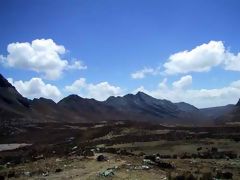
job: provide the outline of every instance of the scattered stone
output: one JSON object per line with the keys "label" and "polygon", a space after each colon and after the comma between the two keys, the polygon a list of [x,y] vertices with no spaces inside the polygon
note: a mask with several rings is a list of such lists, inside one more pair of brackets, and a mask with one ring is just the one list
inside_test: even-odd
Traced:
{"label": "scattered stone", "polygon": [[150,168],[150,167],[146,165],[142,165],[142,169],[145,170],[149,170]]}
{"label": "scattered stone", "polygon": [[89,149],[87,149],[83,151],[83,156],[94,156],[94,152]]}
{"label": "scattered stone", "polygon": [[170,179],[177,180],[197,180],[197,178],[193,176],[193,174],[189,172],[185,172],[184,174],[178,175]]}
{"label": "scattered stone", "polygon": [[230,172],[219,172],[221,171],[217,172],[216,178],[219,179],[232,179],[233,174]]}
{"label": "scattered stone", "polygon": [[74,150],[75,150],[79,147],[77,146],[75,146],[71,149]]}
{"label": "scattered stone", "polygon": [[5,165],[7,168],[11,166],[11,162],[7,162]]}
{"label": "scattered stone", "polygon": [[50,174],[47,172],[43,172],[42,175],[44,176],[48,176]]}
{"label": "scattered stone", "polygon": [[164,169],[173,169],[176,167],[170,163],[162,161],[161,161],[157,163],[157,166]]}
{"label": "scattered stone", "polygon": [[137,155],[141,156],[145,156],[146,154],[143,152],[141,152]]}
{"label": "scattered stone", "polygon": [[67,138],[66,141],[69,142],[73,141],[75,138],[76,137],[69,137],[71,138]]}
{"label": "scattered stone", "polygon": [[39,160],[44,158],[43,154],[40,155],[33,158],[36,160]]}
{"label": "scattered stone", "polygon": [[31,173],[28,171],[23,173],[25,174],[23,175],[27,176],[31,176]]}
{"label": "scattered stone", "polygon": [[57,168],[55,171],[55,173],[58,173],[64,171],[60,168]]}
{"label": "scattered stone", "polygon": [[126,151],[128,150],[122,149],[124,150],[120,150],[119,149],[118,154],[126,156],[133,155],[133,153]]}
{"label": "scattered stone", "polygon": [[153,155],[147,155],[149,156],[145,156],[144,161],[143,159],[144,164],[156,165],[157,166],[164,169],[173,169],[176,167],[170,163],[162,161],[159,156]]}
{"label": "scattered stone", "polygon": [[111,176],[115,175],[114,174],[114,170],[111,168],[108,169],[104,171],[99,173],[99,175],[106,177]]}
{"label": "scattered stone", "polygon": [[171,159],[171,155],[163,155],[157,154],[157,158],[158,157],[162,159]]}
{"label": "scattered stone", "polygon": [[59,158],[58,158],[54,161],[59,162],[63,161]]}
{"label": "scattered stone", "polygon": [[150,160],[154,162],[156,161],[156,155],[147,155],[143,158],[146,159]]}
{"label": "scattered stone", "polygon": [[109,159],[107,157],[103,155],[99,155],[97,158],[97,161],[107,161]]}
{"label": "scattered stone", "polygon": [[156,165],[156,163],[148,159],[143,159],[143,163],[145,164],[152,165]]}

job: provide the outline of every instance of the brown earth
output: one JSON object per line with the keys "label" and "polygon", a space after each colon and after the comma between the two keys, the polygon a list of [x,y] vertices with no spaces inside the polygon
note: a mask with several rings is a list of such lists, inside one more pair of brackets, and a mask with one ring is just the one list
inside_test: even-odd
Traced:
{"label": "brown earth", "polygon": [[[14,128],[5,129],[3,134],[0,137],[1,144],[21,143],[32,144],[31,146],[22,147],[14,150],[4,151],[0,151],[0,176],[11,179],[119,179],[166,179],[183,176],[193,178],[221,177],[232,174],[232,179],[240,179],[240,147],[239,138],[240,136],[239,127],[235,126],[193,127],[167,127],[160,125],[153,125],[144,123],[122,122],[114,122],[116,123],[80,124],[64,124],[54,123],[29,125],[18,129]],[[108,177],[104,177],[98,174],[109,168],[113,168],[114,175]],[[160,163],[148,162],[146,155],[154,155],[160,159]],[[97,156],[101,154],[107,157],[107,161],[100,162],[96,160]],[[170,163],[174,168],[168,168]]]}

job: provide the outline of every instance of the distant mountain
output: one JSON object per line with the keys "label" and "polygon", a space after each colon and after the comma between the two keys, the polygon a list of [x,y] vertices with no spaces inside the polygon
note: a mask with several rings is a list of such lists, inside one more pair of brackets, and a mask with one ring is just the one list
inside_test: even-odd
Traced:
{"label": "distant mountain", "polygon": [[178,102],[180,103],[175,103],[175,104],[178,108],[179,109],[182,111],[187,112],[197,112],[200,110],[194,106],[184,102]]}
{"label": "distant mountain", "polygon": [[33,118],[38,120],[40,122],[68,122],[66,121],[73,122],[78,122],[83,120],[84,119],[78,116],[73,112],[59,106],[52,100],[44,98],[40,98],[38,99],[36,98],[31,101],[31,108],[32,112],[31,113]]}
{"label": "distant mountain", "polygon": [[108,120],[115,120],[121,118],[119,112],[113,108],[104,104],[103,102],[98,101],[94,99],[91,99],[83,98],[77,95],[69,95],[58,102],[58,106],[59,106],[75,113],[77,117],[78,116],[83,118],[82,119],[87,122],[92,121],[94,122]]}
{"label": "distant mountain", "polygon": [[235,107],[234,105],[227,105],[225,106],[221,106],[217,107],[205,108],[199,110],[208,118],[211,119],[216,119],[227,114],[232,112]]}
{"label": "distant mountain", "polygon": [[162,100],[156,99],[142,92],[138,92],[136,95],[130,94],[126,95],[122,97],[111,97],[107,99],[104,103],[107,105],[111,106],[120,111],[127,113],[138,113],[142,115],[146,114],[151,115],[155,117],[161,118],[166,117],[177,117],[179,111],[176,105],[166,100]]}
{"label": "distant mountain", "polygon": [[119,111],[125,114],[132,119],[135,119],[143,121],[150,121],[157,122],[165,124],[187,124],[192,125],[201,123],[205,122],[200,118],[203,116],[199,116],[197,108],[189,104],[185,103],[173,103],[167,100],[162,100],[154,98],[142,92],[138,92],[136,95],[128,94],[122,97],[109,97],[104,103],[108,105],[113,107]]}
{"label": "distant mountain", "polygon": [[239,102],[235,105],[230,105],[217,107],[201,109],[202,113],[203,113],[210,119],[214,121],[214,124],[225,125],[227,125],[240,124],[240,109]]}
{"label": "distant mountain", "polygon": [[13,120],[33,122],[67,122],[71,123],[78,122],[95,122],[104,121],[121,120],[144,121],[166,124],[183,125],[189,125],[208,124],[214,122],[225,122],[225,119],[230,117],[234,120],[239,118],[240,107],[240,102],[238,102],[236,106],[232,105],[220,107],[200,109],[184,102],[176,103],[166,100],[162,100],[154,98],[142,92],[138,92],[137,94],[128,94],[122,97],[118,96],[118,97],[111,96],[105,101],[99,101],[92,99],[83,98],[77,95],[70,95],[64,98],[60,102],[56,103],[50,99],[42,98],[37,98],[30,100],[24,97],[0,74],[0,120]]}
{"label": "distant mountain", "polygon": [[223,115],[224,119],[223,119],[225,124],[229,124],[234,125],[232,124],[237,125],[235,124],[240,125],[240,99],[238,102],[234,107],[231,112],[227,114],[224,116]]}

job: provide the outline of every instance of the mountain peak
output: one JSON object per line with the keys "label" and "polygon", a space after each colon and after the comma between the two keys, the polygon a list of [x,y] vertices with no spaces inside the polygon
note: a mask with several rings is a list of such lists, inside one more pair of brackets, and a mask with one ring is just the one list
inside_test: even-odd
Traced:
{"label": "mountain peak", "polygon": [[82,98],[80,96],[75,94],[72,94],[68,96],[66,97],[72,99],[77,99]]}
{"label": "mountain peak", "polygon": [[64,102],[67,102],[65,103],[70,102],[77,102],[83,99],[83,98],[75,94],[72,94],[68,96],[59,101],[58,104],[60,104]]}
{"label": "mountain peak", "polygon": [[11,83],[7,82],[9,81],[3,77],[1,73],[0,76],[0,87],[4,87],[5,88],[9,87],[13,87]]}
{"label": "mountain peak", "polygon": [[32,101],[32,102],[39,103],[54,104],[57,104],[51,99],[49,99],[41,97],[39,98],[34,98]]}
{"label": "mountain peak", "polygon": [[149,96],[149,95],[141,91],[138,91],[136,94],[136,96]]}
{"label": "mountain peak", "polygon": [[236,105],[236,106],[240,107],[240,98],[238,102]]}

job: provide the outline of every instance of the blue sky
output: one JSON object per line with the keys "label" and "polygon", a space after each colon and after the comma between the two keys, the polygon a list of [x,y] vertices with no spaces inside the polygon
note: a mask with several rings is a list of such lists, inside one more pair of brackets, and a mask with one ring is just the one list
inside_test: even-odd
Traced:
{"label": "blue sky", "polygon": [[[181,1],[175,0],[91,0],[68,1],[24,0],[19,1],[3,0],[0,4],[0,63],[0,72],[11,81],[22,94],[30,98],[43,96],[47,98],[52,98],[56,101],[69,94],[75,93],[85,97],[103,100],[112,95],[122,95],[128,93],[133,93],[140,90],[158,98],[170,99],[175,102],[184,101],[200,107],[206,107],[236,103],[240,95],[240,54],[240,43],[239,39],[240,25],[239,21],[240,15],[240,2],[236,0],[201,0],[197,1],[185,0]],[[39,48],[34,48],[33,44],[44,47],[44,55],[39,55]],[[11,52],[9,52],[9,45],[12,45]],[[179,52],[179,56],[171,56]]]}

